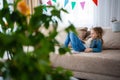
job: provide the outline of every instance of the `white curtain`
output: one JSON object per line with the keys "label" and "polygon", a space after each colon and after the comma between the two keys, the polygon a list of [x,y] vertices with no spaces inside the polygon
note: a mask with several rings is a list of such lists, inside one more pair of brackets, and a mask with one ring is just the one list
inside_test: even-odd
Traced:
{"label": "white curtain", "polygon": [[111,19],[114,17],[118,20],[120,20],[120,0],[99,0],[99,2],[98,7],[94,7],[94,26],[110,27],[111,27],[112,21],[111,23]]}
{"label": "white curtain", "polygon": [[31,14],[32,13],[34,12],[34,7],[38,6],[41,2],[41,0],[25,0],[29,6],[31,10]]}

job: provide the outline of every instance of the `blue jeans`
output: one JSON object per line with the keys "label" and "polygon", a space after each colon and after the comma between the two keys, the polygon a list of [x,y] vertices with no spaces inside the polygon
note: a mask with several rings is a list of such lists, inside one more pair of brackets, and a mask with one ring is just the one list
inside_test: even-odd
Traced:
{"label": "blue jeans", "polygon": [[71,45],[74,50],[77,51],[81,52],[85,50],[85,47],[80,39],[72,32],[68,33],[68,34],[65,41],[64,46],[67,47],[68,47],[68,46],[71,41]]}

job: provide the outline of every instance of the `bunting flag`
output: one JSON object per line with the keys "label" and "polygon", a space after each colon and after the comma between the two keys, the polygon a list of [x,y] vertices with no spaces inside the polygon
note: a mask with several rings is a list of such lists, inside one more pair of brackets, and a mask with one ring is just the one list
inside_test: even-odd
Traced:
{"label": "bunting flag", "polygon": [[64,5],[64,7],[68,4],[69,0],[65,0]]}
{"label": "bunting flag", "polygon": [[52,1],[56,3],[56,0],[52,0]]}
{"label": "bunting flag", "polygon": [[52,6],[52,4],[51,0],[50,0],[46,3],[51,6]]}
{"label": "bunting flag", "polygon": [[75,8],[76,2],[71,2],[72,8],[73,10]]}
{"label": "bunting flag", "polygon": [[47,11],[46,5],[43,5],[43,10]]}
{"label": "bunting flag", "polygon": [[[56,0],[48,0],[47,4],[51,6],[52,6],[52,1],[55,3],[58,1]],[[87,2],[84,1],[82,2],[80,2],[80,3],[82,10],[84,10],[85,4]],[[71,2],[72,10],[74,9],[76,5],[76,1],[73,1]],[[64,0],[64,8],[69,2],[69,0]],[[98,6],[98,0],[92,0],[95,5]],[[46,9],[45,8],[45,10],[46,10]]]}
{"label": "bunting flag", "polygon": [[84,0],[84,2],[80,2],[81,7],[84,11],[85,2]]}
{"label": "bunting flag", "polygon": [[98,5],[98,0],[93,0],[93,1],[96,5],[97,7]]}

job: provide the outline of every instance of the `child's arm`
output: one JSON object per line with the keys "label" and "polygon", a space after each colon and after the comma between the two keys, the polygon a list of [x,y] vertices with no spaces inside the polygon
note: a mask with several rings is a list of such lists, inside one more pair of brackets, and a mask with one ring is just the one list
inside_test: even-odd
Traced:
{"label": "child's arm", "polygon": [[101,40],[97,40],[96,44],[96,48],[87,48],[86,47],[85,52],[89,53],[87,52],[101,52],[102,50],[102,41]]}
{"label": "child's arm", "polygon": [[95,52],[101,52],[102,50],[102,41],[101,40],[97,40],[96,44],[96,48],[92,48],[92,51]]}
{"label": "child's arm", "polygon": [[85,51],[86,53],[91,52],[94,50],[91,48],[86,48]]}

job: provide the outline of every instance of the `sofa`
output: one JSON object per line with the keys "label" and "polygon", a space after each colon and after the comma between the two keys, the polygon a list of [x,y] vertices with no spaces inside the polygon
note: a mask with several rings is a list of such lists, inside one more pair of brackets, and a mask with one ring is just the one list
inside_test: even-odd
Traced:
{"label": "sofa", "polygon": [[[73,76],[79,78],[89,80],[120,80],[120,32],[112,32],[112,29],[110,28],[103,28],[104,30],[103,41],[104,39],[103,50],[103,51],[98,53],[92,52],[88,53],[82,52],[77,53],[73,52],[72,54],[67,53],[67,54],[62,55],[61,56],[57,50],[57,47],[55,53],[50,54],[50,60],[54,68],[55,67],[63,67],[64,69],[71,70],[73,72]],[[65,40],[66,35],[67,35],[66,33],[61,31],[59,35],[55,38],[62,44],[63,44]]]}

